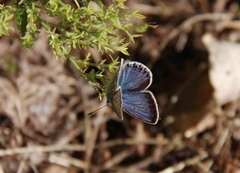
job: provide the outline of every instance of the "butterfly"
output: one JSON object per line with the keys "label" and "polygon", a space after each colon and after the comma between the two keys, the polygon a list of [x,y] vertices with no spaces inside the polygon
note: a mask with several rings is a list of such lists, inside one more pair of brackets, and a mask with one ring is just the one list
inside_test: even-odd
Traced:
{"label": "butterfly", "polygon": [[145,123],[152,124],[156,124],[159,119],[159,112],[157,103],[155,98],[152,92],[146,89],[151,85],[152,81],[152,74],[149,68],[141,63],[135,61],[131,61],[126,63],[125,64],[122,58],[118,71],[114,75],[110,81],[110,82],[106,88],[107,105],[110,105],[120,119],[123,120],[123,112],[124,112],[141,121]]}

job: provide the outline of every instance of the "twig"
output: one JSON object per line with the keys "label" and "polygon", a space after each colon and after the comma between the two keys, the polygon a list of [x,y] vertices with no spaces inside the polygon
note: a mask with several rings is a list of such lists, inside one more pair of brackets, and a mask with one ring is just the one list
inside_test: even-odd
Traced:
{"label": "twig", "polygon": [[230,13],[208,13],[204,14],[196,15],[186,20],[179,26],[173,30],[162,40],[160,45],[159,46],[159,50],[162,51],[167,45],[170,41],[178,35],[179,35],[183,32],[190,31],[193,25],[198,22],[205,21],[214,21],[225,20],[229,20],[233,18],[234,16],[234,14]]}
{"label": "twig", "polygon": [[4,171],[1,165],[0,166],[0,173],[4,173]]}
{"label": "twig", "polygon": [[221,133],[220,138],[219,138],[217,143],[213,151],[213,153],[215,156],[219,155],[219,154],[222,149],[224,144],[225,144],[227,137],[229,137],[229,133],[230,131],[228,127],[226,127],[226,129]]}
{"label": "twig", "polygon": [[86,162],[82,161],[79,159],[73,158],[68,156],[64,156],[57,154],[51,154],[49,157],[49,162],[53,163],[66,167],[74,166],[78,168],[85,169],[89,168],[88,167],[88,164]]}
{"label": "twig", "polygon": [[25,154],[32,153],[42,153],[58,151],[84,151],[86,150],[86,146],[82,145],[50,145],[48,146],[33,146],[20,148],[16,148],[10,149],[0,150],[0,157],[6,156],[9,155]]}
{"label": "twig", "polygon": [[125,150],[116,155],[112,158],[106,162],[105,163],[103,167],[105,169],[110,168],[116,165],[117,165],[123,160],[133,154],[133,151]]}
{"label": "twig", "polygon": [[[9,155],[25,154],[34,153],[45,153],[49,152],[66,151],[81,151],[85,152],[87,147],[84,145],[74,144],[70,144],[62,145],[56,144],[58,145],[39,146],[33,146],[23,147],[8,149],[4,149],[0,150],[0,157],[1,157]],[[93,149],[102,148],[104,147],[105,148],[111,147],[119,145],[137,145],[141,144],[152,145],[157,145],[161,144],[163,145],[168,143],[168,141],[166,140],[158,140],[155,138],[149,138],[146,140],[134,140],[130,138],[128,139],[123,139],[111,140],[103,142],[100,144],[94,147]]]}
{"label": "twig", "polygon": [[25,169],[27,165],[26,162],[26,158],[24,157],[21,161],[17,171],[17,173],[23,173],[24,171],[24,167]]}
{"label": "twig", "polygon": [[162,171],[159,172],[161,173],[170,173],[177,172],[182,170],[186,167],[189,166],[194,165],[206,158],[206,155],[200,155],[193,157],[186,160],[178,163],[178,164],[171,166],[167,168]]}
{"label": "twig", "polygon": [[160,145],[158,144],[164,145],[168,143],[169,143],[169,141],[165,139],[166,140],[159,140],[155,138],[149,138],[146,140],[135,140],[131,138],[127,138],[129,139],[118,139],[106,141],[96,146],[96,148],[107,148],[119,145],[137,145],[141,144],[152,145]]}
{"label": "twig", "polygon": [[129,172],[133,167],[135,170],[140,170],[147,167],[148,166],[153,163],[153,159],[154,160],[152,156],[145,158],[135,164],[134,164],[129,168]]}

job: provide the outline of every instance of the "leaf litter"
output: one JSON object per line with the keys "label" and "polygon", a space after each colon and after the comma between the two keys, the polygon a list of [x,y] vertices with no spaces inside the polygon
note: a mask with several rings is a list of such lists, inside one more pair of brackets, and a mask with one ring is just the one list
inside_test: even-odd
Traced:
{"label": "leaf litter", "polygon": [[[21,47],[19,36],[13,33],[8,37],[1,37],[0,42],[0,104],[0,172],[42,172],[74,173],[85,172],[224,172],[234,173],[240,171],[240,153],[239,142],[240,138],[239,89],[239,56],[238,51],[240,36],[238,22],[236,14],[240,4],[236,1],[197,1],[193,3],[186,1],[162,1],[154,0],[150,2],[142,1],[129,1],[129,8],[135,8],[141,5],[141,11],[146,17],[145,21],[134,21],[138,22],[153,22],[157,24],[156,29],[150,29],[129,48],[131,59],[142,62],[151,67],[154,79],[151,89],[157,98],[161,112],[159,123],[154,126],[144,124],[126,115],[124,121],[119,120],[109,107],[99,110],[94,116],[86,116],[89,112],[106,103],[98,101],[96,91],[83,79],[79,75],[69,62],[63,62],[55,58],[48,46],[46,35],[43,30],[33,49],[29,51]],[[74,50],[73,55],[79,57],[83,53],[79,50]],[[210,38],[210,42],[202,42],[206,33]],[[94,58],[99,60],[99,54]],[[214,72],[215,67],[219,70]]]}

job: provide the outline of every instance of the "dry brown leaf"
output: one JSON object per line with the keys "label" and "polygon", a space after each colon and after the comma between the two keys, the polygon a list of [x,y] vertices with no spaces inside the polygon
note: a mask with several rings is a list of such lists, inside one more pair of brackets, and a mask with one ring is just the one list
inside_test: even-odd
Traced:
{"label": "dry brown leaf", "polygon": [[240,44],[238,43],[231,42],[225,41],[217,41],[217,40],[213,38],[213,36],[209,34],[205,34],[202,39],[204,44],[209,52],[209,61],[210,65],[209,74],[210,81],[214,89],[214,97],[218,105],[222,105],[226,104],[230,102],[234,102],[240,98]]}

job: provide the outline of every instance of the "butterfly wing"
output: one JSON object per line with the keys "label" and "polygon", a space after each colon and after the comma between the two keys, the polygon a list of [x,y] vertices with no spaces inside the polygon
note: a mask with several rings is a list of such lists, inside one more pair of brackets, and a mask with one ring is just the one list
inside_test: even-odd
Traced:
{"label": "butterfly wing", "polygon": [[155,98],[151,92],[145,89],[149,87],[152,82],[152,74],[150,70],[144,65],[140,63],[136,62],[132,62],[126,63],[123,67],[123,58],[122,60],[119,69],[111,80],[109,84],[106,89],[106,94],[108,102],[116,113],[120,119],[123,119],[123,115],[122,110],[127,113],[141,121],[151,124],[156,124],[159,118],[158,106]]}
{"label": "butterfly wing", "polygon": [[122,104],[122,95],[121,88],[118,88],[115,92],[111,100],[112,100],[111,103],[112,108],[116,113],[121,120],[123,120]]}
{"label": "butterfly wing", "polygon": [[159,116],[158,106],[156,100],[154,96],[150,91],[146,90],[141,92],[136,92],[124,94],[122,94],[122,105],[123,111],[127,113],[133,117],[143,122],[150,124],[155,124],[158,122]]}
{"label": "butterfly wing", "polygon": [[150,70],[144,65],[140,63],[136,62],[128,62],[130,63],[126,63],[120,72],[119,79],[118,81],[120,86],[121,86],[122,90],[123,93],[130,92],[134,92],[141,91],[147,88],[151,85],[152,81],[152,74]]}
{"label": "butterfly wing", "polygon": [[123,120],[122,105],[122,91],[120,86],[119,85],[119,77],[122,72],[122,68],[123,60],[121,60],[121,63],[119,67],[119,70],[117,71],[116,72],[110,81],[111,82],[107,85],[106,90],[107,103],[111,106],[121,120]]}

